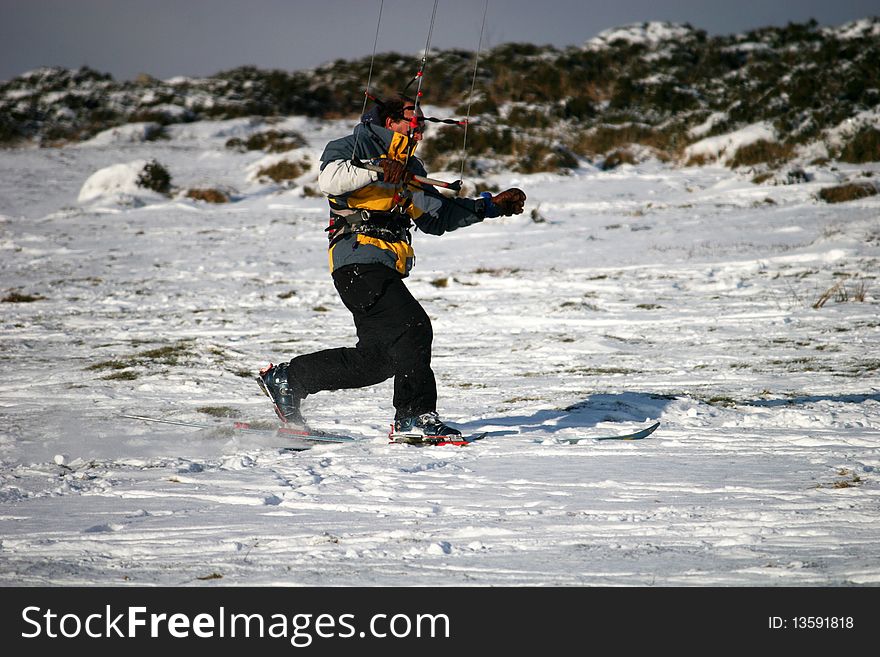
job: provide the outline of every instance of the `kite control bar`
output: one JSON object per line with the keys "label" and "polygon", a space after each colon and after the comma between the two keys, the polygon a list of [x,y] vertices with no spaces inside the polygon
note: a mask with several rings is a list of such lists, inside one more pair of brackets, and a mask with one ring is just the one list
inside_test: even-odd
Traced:
{"label": "kite control bar", "polygon": [[[460,191],[462,186],[462,181],[458,180],[453,182],[448,182],[428,177],[413,174],[411,179],[419,183],[426,184],[453,191]],[[353,159],[351,163],[355,166],[380,173],[384,172],[381,166],[369,163],[364,163]]]}

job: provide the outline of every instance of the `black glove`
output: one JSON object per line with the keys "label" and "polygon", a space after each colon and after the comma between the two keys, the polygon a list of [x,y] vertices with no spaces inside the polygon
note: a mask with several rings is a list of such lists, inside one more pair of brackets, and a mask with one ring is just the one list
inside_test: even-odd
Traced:
{"label": "black glove", "polygon": [[511,188],[493,196],[488,192],[484,192],[480,195],[485,199],[484,214],[485,218],[491,218],[501,216],[509,216],[523,212],[526,196],[524,192],[517,188]]}
{"label": "black glove", "polygon": [[383,171],[383,181],[394,185],[405,184],[411,180],[413,174],[407,171],[405,165],[397,160],[386,158],[382,158],[379,163]]}

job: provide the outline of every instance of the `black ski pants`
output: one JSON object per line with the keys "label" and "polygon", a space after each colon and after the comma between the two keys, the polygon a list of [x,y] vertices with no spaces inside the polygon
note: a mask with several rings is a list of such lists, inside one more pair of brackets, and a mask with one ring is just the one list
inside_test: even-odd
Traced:
{"label": "black ski pants", "polygon": [[323,350],[291,359],[288,371],[291,387],[303,396],[326,390],[353,389],[377,384],[394,376],[394,394],[395,420],[436,411],[437,392],[434,374],[431,368],[432,327],[428,315],[409,291],[398,273],[383,264],[354,264],[337,269],[332,275],[335,286],[344,304],[353,315],[358,337],[357,346]]}

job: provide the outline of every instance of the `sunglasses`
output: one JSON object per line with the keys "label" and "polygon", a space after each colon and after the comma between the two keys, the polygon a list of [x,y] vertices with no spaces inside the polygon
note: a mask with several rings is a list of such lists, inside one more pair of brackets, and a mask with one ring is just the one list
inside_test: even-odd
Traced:
{"label": "sunglasses", "polygon": [[[420,117],[416,119],[417,127],[415,128],[415,132],[424,133],[426,127],[424,117]],[[410,123],[412,119],[404,116],[400,116],[396,118],[396,121],[404,121]],[[413,106],[406,106],[402,109],[405,111],[415,111],[416,108]]]}
{"label": "sunglasses", "polygon": [[[424,134],[426,128],[424,120],[417,120],[417,125],[413,131],[415,133]],[[410,124],[410,119],[405,118],[401,117],[401,118],[395,120],[395,122],[402,122],[406,123],[409,128]]]}

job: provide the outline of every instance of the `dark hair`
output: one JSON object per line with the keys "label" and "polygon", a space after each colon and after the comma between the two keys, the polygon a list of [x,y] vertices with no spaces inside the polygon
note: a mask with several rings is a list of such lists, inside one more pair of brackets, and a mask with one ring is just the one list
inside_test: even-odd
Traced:
{"label": "dark hair", "polygon": [[407,107],[412,107],[412,101],[401,97],[396,97],[385,100],[378,104],[379,110],[378,117],[380,125],[385,125],[386,119],[390,118],[394,121],[398,121],[404,119],[404,112]]}
{"label": "dark hair", "polygon": [[375,105],[366,113],[361,118],[362,123],[367,124],[372,123],[384,127],[386,119],[390,118],[393,121],[399,121],[405,118],[404,114],[406,110],[415,111],[414,100],[407,96],[401,95],[383,100],[373,97]]}

